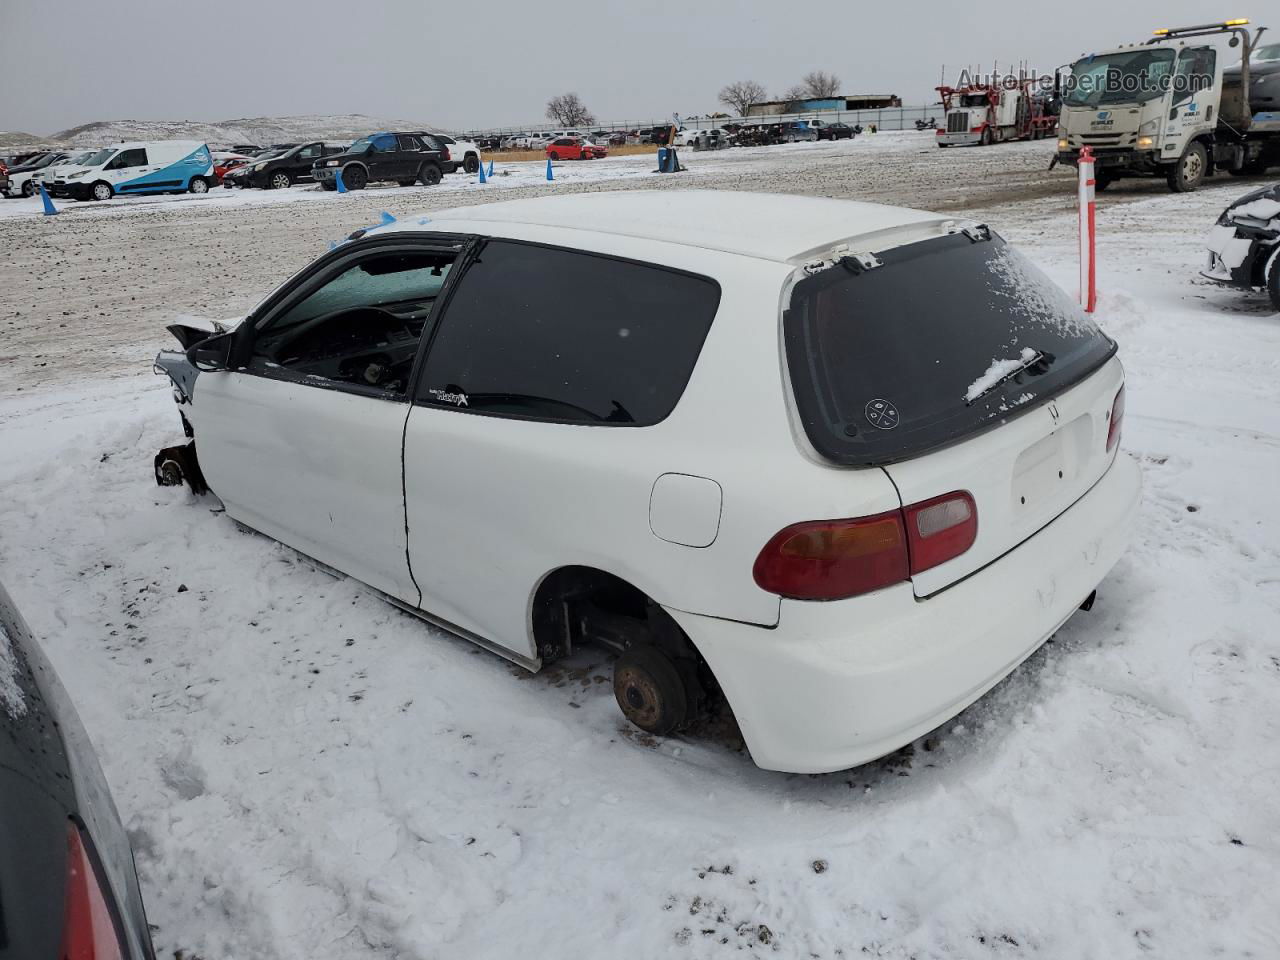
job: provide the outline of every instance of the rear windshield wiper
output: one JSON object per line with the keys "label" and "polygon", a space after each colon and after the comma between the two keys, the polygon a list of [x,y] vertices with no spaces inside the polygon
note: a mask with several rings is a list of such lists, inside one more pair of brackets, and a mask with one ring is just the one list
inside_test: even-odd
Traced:
{"label": "rear windshield wiper", "polygon": [[1025,372],[1041,374],[1046,372],[1055,359],[1050,353],[1025,347],[1017,360],[995,361],[984,375],[971,384],[965,398],[966,406],[970,406],[1001,385]]}

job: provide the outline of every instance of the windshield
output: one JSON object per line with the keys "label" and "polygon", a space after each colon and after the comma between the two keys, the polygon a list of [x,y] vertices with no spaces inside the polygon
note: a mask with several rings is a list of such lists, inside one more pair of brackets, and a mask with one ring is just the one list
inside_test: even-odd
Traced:
{"label": "windshield", "polygon": [[1271,61],[1280,60],[1280,43],[1276,43],[1256,48],[1252,57],[1252,61]]}
{"label": "windshield", "polygon": [[90,158],[94,156],[97,151],[88,151],[75,155],[66,162],[73,165],[78,165],[85,164]]}
{"label": "windshield", "polygon": [[1168,90],[1175,55],[1173,50],[1165,48],[1137,48],[1129,51],[1085,58],[1073,64],[1065,95],[1065,103],[1069,106],[1081,106],[1090,107],[1105,104],[1143,102],[1161,96]]}
{"label": "windshield", "polygon": [[[876,253],[883,265],[864,271],[848,260],[797,283],[782,324],[793,391],[804,427],[815,449],[830,461],[852,465],[884,464],[960,440],[1042,403],[1089,374],[1111,356],[1115,347],[1070,297],[998,236],[976,243],[963,233],[927,240]],[[893,409],[893,422],[886,426],[880,410]]]}
{"label": "windshield", "polygon": [[965,107],[984,107],[988,105],[988,96],[985,92],[980,94],[965,94],[960,97],[960,106]]}
{"label": "windshield", "polygon": [[116,152],[114,148],[105,148],[92,154],[81,163],[86,166],[98,166],[103,164]]}

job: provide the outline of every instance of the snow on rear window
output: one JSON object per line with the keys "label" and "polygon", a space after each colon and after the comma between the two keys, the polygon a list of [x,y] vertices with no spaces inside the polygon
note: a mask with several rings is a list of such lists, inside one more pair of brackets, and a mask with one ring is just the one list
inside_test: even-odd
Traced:
{"label": "snow on rear window", "polygon": [[12,717],[16,718],[25,714],[26,706],[21,688],[18,683],[18,663],[11,639],[4,626],[0,624],[0,709],[4,710]]}
{"label": "snow on rear window", "polygon": [[[1018,255],[1008,245],[994,249],[986,267],[995,278],[986,284],[995,302],[1003,299],[1010,302],[1010,314],[1018,319],[1010,325],[1013,332],[1032,332],[1036,327],[1049,328],[1063,336],[1073,338],[1091,335],[1096,328],[1070,296],[1060,287],[1046,279],[1026,258]],[[1017,339],[1012,338],[1011,346]]]}

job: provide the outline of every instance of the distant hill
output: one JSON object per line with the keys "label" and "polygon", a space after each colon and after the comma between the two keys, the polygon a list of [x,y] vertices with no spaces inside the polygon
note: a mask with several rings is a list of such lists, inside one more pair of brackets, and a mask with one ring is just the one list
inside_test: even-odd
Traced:
{"label": "distant hill", "polygon": [[[201,140],[216,146],[237,143],[268,144],[314,140],[351,141],[369,133],[381,130],[434,129],[431,125],[418,121],[395,120],[355,114],[335,116],[305,116],[249,118],[213,122],[128,120],[99,121],[78,126],[50,135],[47,140],[75,147],[105,146],[119,142],[172,139]],[[27,136],[0,134],[0,136]]]}
{"label": "distant hill", "polygon": [[23,132],[8,132],[0,131],[0,151],[7,151],[11,149],[19,150],[23,148],[33,148],[50,145],[50,139]]}

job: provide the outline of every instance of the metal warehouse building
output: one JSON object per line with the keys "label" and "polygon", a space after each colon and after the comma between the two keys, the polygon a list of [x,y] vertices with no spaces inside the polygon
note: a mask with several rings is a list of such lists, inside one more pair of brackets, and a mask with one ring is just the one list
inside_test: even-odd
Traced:
{"label": "metal warehouse building", "polygon": [[824,111],[845,111],[868,110],[898,107],[902,106],[901,98],[893,94],[864,94],[811,99],[763,101],[751,104],[746,113],[747,117],[755,117]]}

